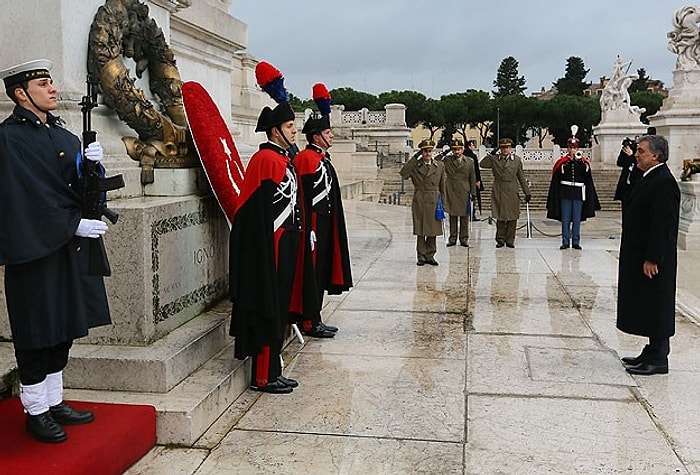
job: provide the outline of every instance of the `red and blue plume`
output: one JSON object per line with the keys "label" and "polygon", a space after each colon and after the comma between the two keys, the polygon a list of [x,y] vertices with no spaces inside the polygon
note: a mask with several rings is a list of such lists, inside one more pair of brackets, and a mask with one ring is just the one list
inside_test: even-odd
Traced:
{"label": "red and blue plume", "polygon": [[268,62],[263,61],[256,64],[255,74],[258,85],[278,104],[283,103],[288,103],[289,99],[287,91],[284,85],[284,78],[281,72]]}
{"label": "red and blue plume", "polygon": [[331,109],[331,96],[326,86],[322,83],[317,83],[313,85],[312,91],[313,99],[319,109],[322,116],[330,115]]}

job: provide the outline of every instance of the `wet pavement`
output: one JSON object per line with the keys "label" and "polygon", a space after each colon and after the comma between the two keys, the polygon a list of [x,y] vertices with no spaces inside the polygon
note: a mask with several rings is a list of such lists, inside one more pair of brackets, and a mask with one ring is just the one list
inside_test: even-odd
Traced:
{"label": "wet pavement", "polygon": [[519,229],[515,249],[495,249],[495,227],[485,220],[473,223],[471,247],[445,247],[443,238],[438,238],[438,267],[415,265],[415,239],[411,234],[410,208],[357,201],[345,202],[355,282],[351,292],[327,299],[324,320],[341,328],[335,339],[308,339],[304,345],[292,340],[285,352],[285,375],[299,380],[300,386],[287,396],[245,392],[192,448],[158,447],[130,470],[128,474],[458,474],[563,473],[700,474],[700,351],[696,349],[700,334],[699,252],[680,251],[677,322],[668,375],[632,376],[626,373],[618,357],[637,354],[646,341],[616,331],[615,318],[619,213],[602,213],[582,225],[582,250],[559,250],[559,225],[533,213],[534,235],[528,239],[524,228]]}

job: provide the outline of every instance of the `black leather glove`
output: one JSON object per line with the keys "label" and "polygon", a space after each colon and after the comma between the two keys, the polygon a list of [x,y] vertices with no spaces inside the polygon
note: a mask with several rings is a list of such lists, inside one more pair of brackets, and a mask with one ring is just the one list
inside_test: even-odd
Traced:
{"label": "black leather glove", "polygon": [[530,202],[531,198],[531,195],[530,194],[526,194],[524,198],[524,201],[526,204]]}

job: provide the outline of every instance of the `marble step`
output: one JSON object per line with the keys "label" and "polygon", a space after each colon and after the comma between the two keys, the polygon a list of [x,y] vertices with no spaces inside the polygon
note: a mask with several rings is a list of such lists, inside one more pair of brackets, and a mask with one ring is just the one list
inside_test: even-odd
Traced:
{"label": "marble step", "polygon": [[64,383],[66,387],[75,388],[162,393],[167,393],[223,349],[232,339],[227,335],[230,318],[230,302],[223,301],[212,309],[201,314],[150,345],[142,347],[83,344],[74,344],[71,351],[69,364],[64,373]]}
{"label": "marble step", "polygon": [[165,394],[128,391],[108,391],[81,389],[67,389],[64,395],[66,399],[70,399],[111,403],[134,404],[145,404],[155,406],[157,414],[157,445],[177,445],[191,447],[247,388],[250,375],[250,360],[240,361],[233,357],[233,342],[231,341],[213,357]]}

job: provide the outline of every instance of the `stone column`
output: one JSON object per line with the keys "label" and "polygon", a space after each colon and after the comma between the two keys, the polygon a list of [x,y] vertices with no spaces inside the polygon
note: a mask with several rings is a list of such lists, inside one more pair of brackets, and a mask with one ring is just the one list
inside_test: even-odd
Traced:
{"label": "stone column", "polygon": [[697,139],[700,134],[700,70],[677,70],[673,72],[674,85],[659,111],[654,115],[649,117],[650,125],[656,127],[658,134],[665,136],[669,143],[669,167],[676,177],[680,177],[683,159],[700,158],[700,144]]}

